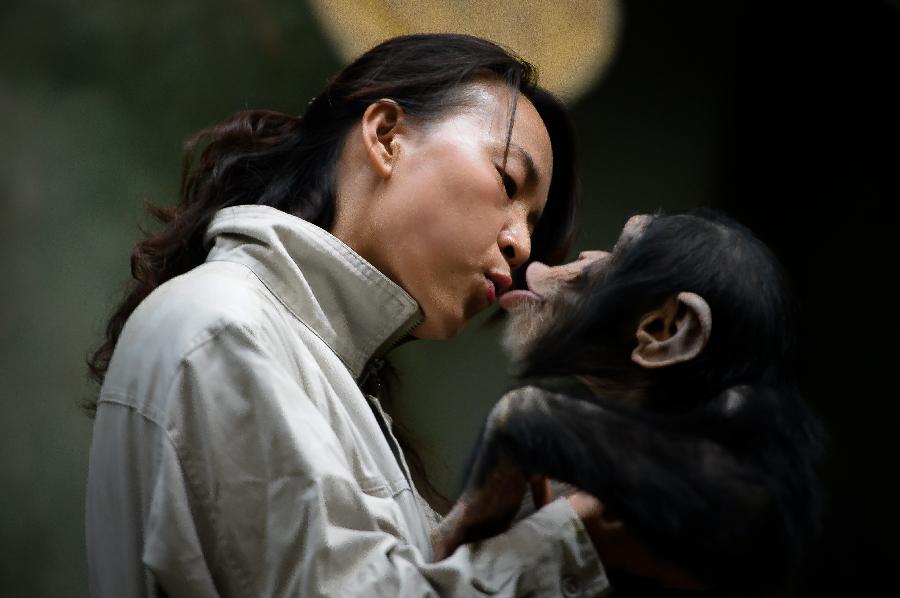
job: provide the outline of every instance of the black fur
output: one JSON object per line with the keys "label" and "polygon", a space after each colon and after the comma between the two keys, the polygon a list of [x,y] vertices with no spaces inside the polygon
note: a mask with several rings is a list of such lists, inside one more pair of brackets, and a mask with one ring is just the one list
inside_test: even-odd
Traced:
{"label": "black fur", "polygon": [[[568,482],[594,495],[658,556],[675,562],[725,595],[762,595],[786,587],[820,532],[822,494],[817,470],[823,454],[823,428],[802,400],[795,377],[794,313],[784,276],[773,254],[745,228],[718,214],[706,211],[656,217],[638,239],[615,249],[609,267],[591,269],[573,287],[562,315],[522,361],[521,374],[532,382],[507,394],[493,410],[472,461],[468,485],[479,487],[498,461],[512,462],[524,471]],[[709,303],[713,320],[711,339],[698,359],[658,370],[644,370],[630,361],[639,317],[680,290],[698,293]],[[593,375],[637,396],[639,400],[599,397],[575,381],[573,375]]]}

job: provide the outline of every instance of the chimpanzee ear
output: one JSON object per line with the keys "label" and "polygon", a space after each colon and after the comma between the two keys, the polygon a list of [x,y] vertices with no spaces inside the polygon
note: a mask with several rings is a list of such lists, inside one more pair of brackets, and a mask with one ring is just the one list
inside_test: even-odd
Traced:
{"label": "chimpanzee ear", "polygon": [[645,314],[641,319],[636,332],[638,343],[631,356],[634,363],[646,368],[661,368],[688,361],[698,356],[708,341],[711,331],[711,312],[708,304],[701,296],[690,292],[683,292],[669,298],[659,307]]}

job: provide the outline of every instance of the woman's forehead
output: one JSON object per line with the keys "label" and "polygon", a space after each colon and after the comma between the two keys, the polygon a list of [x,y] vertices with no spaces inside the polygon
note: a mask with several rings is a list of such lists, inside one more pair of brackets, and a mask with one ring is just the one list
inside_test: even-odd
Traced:
{"label": "woman's forehead", "polygon": [[[503,82],[479,80],[465,84],[462,100],[456,108],[451,109],[430,126],[426,125],[430,135],[459,146],[469,146],[472,150],[485,151],[499,161],[506,161],[505,166],[517,165],[515,172],[521,176],[520,183],[533,185],[538,194],[545,196],[548,190],[553,170],[553,155],[549,134],[537,110],[527,97]],[[513,125],[510,131],[510,120],[514,115]],[[517,103],[513,113],[513,99]]]}
{"label": "woman's forehead", "polygon": [[549,134],[537,110],[528,98],[516,89],[500,81],[492,80],[477,80],[464,85],[463,102],[458,110],[452,111],[451,115],[468,117],[476,122],[486,138],[490,141],[506,144],[511,119],[514,119],[510,140],[529,152],[534,158],[537,153],[552,155]]}

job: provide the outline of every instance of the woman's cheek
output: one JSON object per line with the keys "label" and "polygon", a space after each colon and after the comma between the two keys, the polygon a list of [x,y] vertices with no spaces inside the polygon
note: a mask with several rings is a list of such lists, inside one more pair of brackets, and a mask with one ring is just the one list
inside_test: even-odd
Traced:
{"label": "woman's cheek", "polygon": [[508,199],[500,187],[495,176],[487,175],[482,175],[468,180],[457,196],[456,203],[454,210],[458,218],[457,222],[462,221],[466,222],[466,232],[474,236],[483,236],[482,242],[490,243],[495,242],[505,216]]}

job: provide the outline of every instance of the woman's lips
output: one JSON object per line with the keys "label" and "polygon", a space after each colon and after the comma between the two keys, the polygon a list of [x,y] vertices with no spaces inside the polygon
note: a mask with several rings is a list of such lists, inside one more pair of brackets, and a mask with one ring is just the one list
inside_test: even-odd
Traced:
{"label": "woman's lips", "polygon": [[526,301],[533,301],[538,302],[542,301],[542,297],[530,290],[513,290],[505,293],[500,297],[499,306],[507,311]]}
{"label": "woman's lips", "polygon": [[492,305],[496,300],[498,296],[502,296],[512,285],[512,279],[510,275],[506,273],[497,271],[492,271],[485,274],[488,305]]}
{"label": "woman's lips", "polygon": [[486,293],[488,305],[493,305],[496,299],[496,289],[494,283],[489,279],[485,277],[486,287]]}

